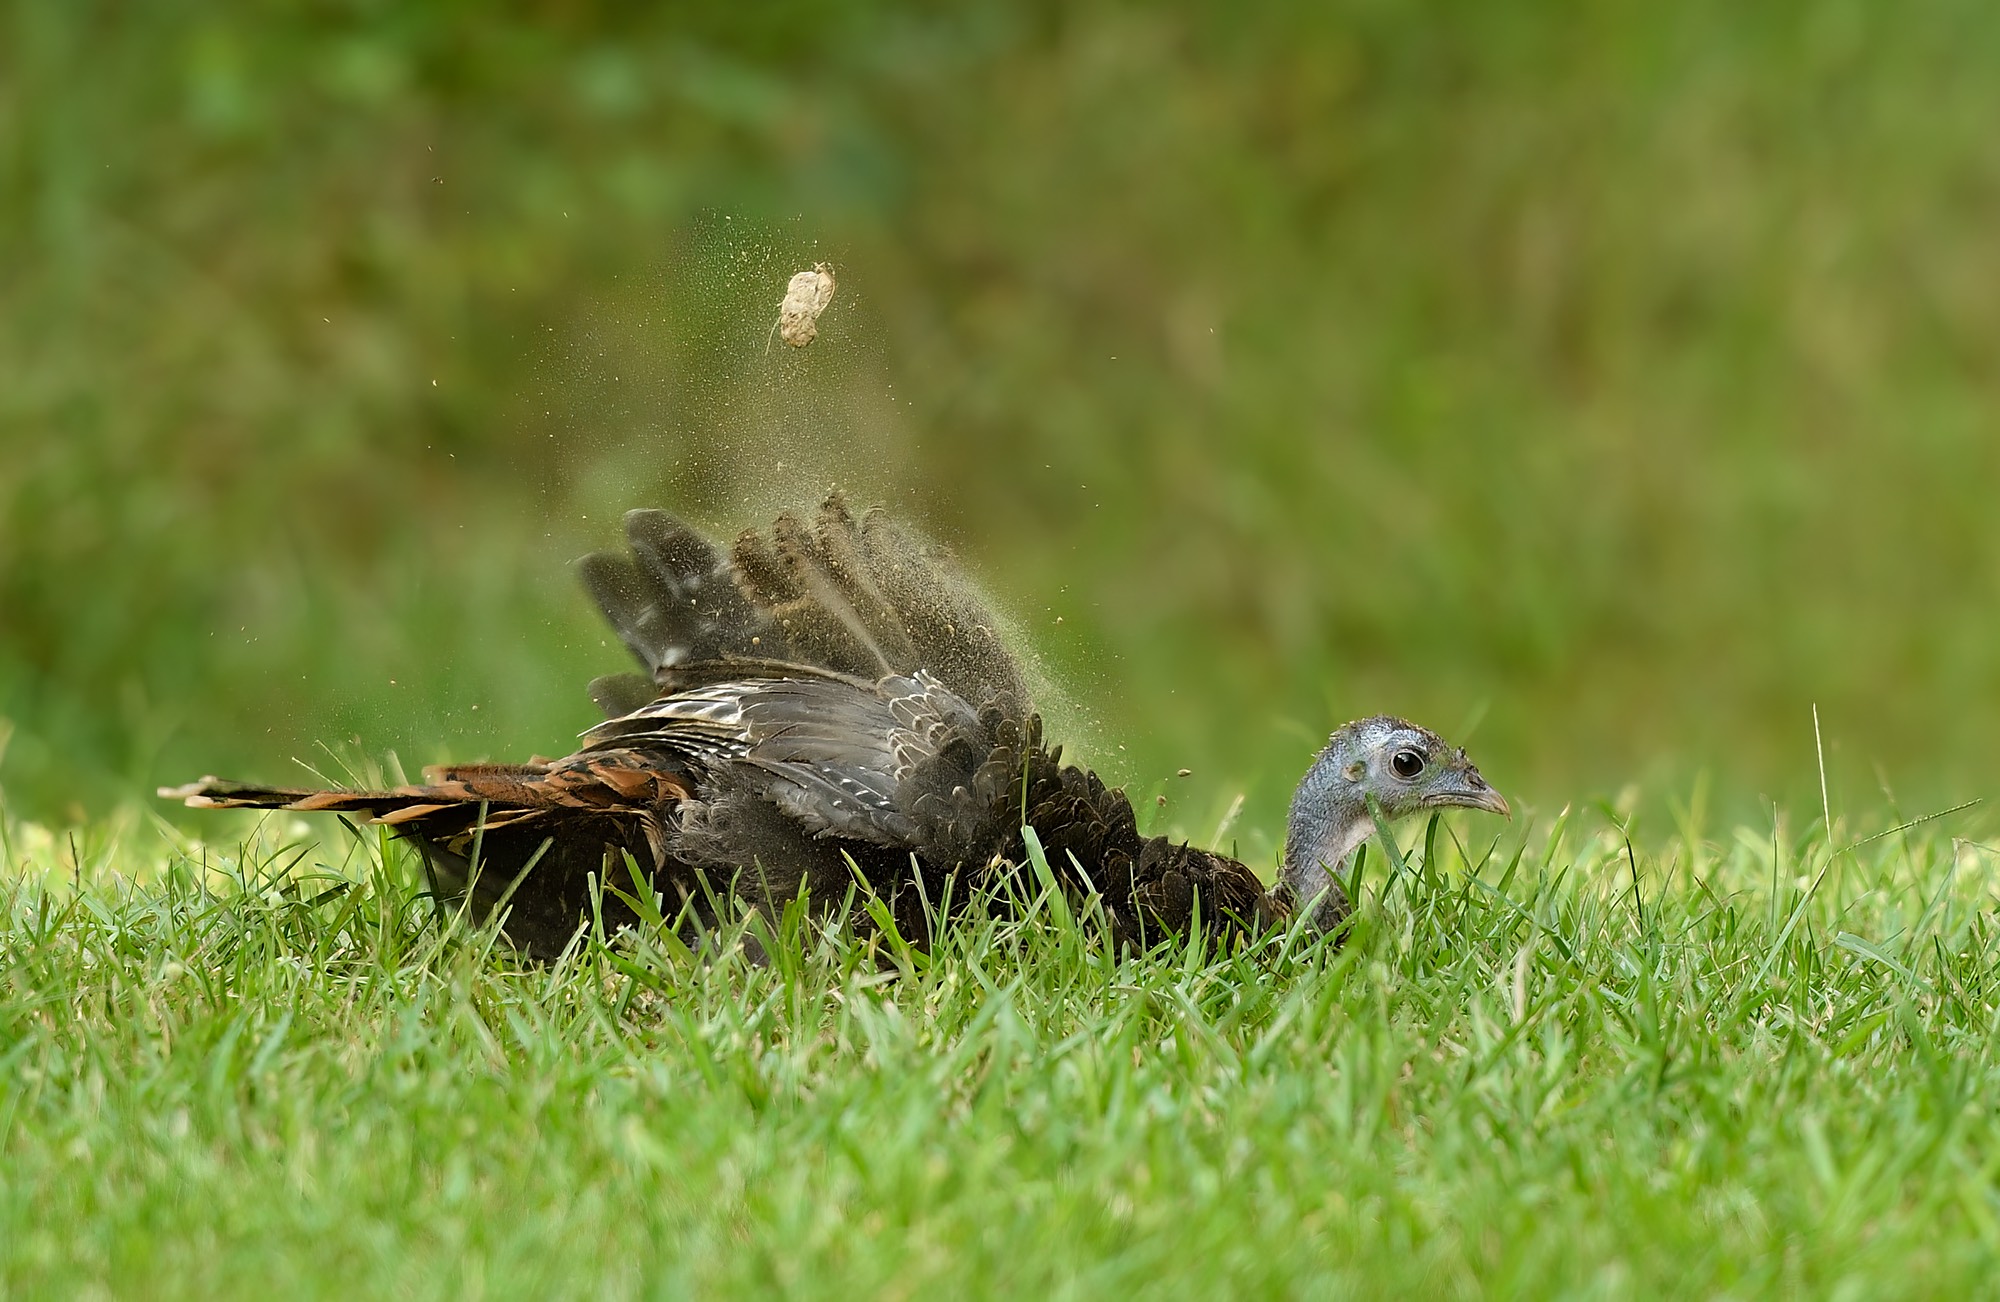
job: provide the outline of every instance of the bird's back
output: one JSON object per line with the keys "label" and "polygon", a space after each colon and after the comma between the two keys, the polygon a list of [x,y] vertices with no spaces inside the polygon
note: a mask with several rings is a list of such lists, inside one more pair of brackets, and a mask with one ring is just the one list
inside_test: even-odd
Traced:
{"label": "bird's back", "polygon": [[989,606],[936,549],[895,524],[879,507],[857,519],[836,491],[809,518],[788,510],[766,531],[746,530],[726,553],[664,510],[636,510],[624,517],[629,554],[594,553],[579,564],[584,584],[645,673],[596,680],[591,692],[608,715],[630,713],[659,695],[714,678],[717,663],[744,661],[791,664],[867,680],[923,672],[974,708],[993,703],[1022,716],[1031,708],[1024,676]]}
{"label": "bird's back", "polygon": [[[899,528],[878,507],[857,520],[835,493],[811,517],[783,514],[767,533],[745,532],[726,556],[665,512],[636,511],[625,518],[631,557],[595,554],[581,566],[587,587],[651,679],[592,685],[601,704],[626,708],[590,735],[626,745],[661,717],[706,725],[716,709],[785,722],[783,740],[794,754],[749,757],[751,770],[783,768],[785,782],[760,772],[749,783],[758,798],[814,833],[906,849],[940,872],[971,867],[976,875],[1026,862],[1025,826],[1035,827],[1059,880],[1100,897],[1116,931],[1134,941],[1202,926],[1226,931],[1253,926],[1270,904],[1256,875],[1236,860],[1140,833],[1129,798],[1045,745],[1020,666],[1001,634],[1001,622],[942,555]],[[721,690],[732,704],[717,707],[715,680],[747,662],[768,676],[753,694],[732,681]],[[704,855],[746,858],[746,831],[704,843]],[[665,693],[650,703],[634,704],[648,686]]]}

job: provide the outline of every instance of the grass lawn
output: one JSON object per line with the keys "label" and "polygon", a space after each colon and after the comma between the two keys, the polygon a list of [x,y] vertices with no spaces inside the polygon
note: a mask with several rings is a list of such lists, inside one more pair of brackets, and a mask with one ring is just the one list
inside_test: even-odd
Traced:
{"label": "grass lawn", "polygon": [[1021,921],[966,925],[932,955],[857,945],[840,931],[788,918],[767,969],[631,937],[550,968],[527,967],[479,933],[440,927],[409,853],[336,826],[216,818],[213,843],[167,850],[133,819],[62,839],[18,819],[4,824],[0,1069],[0,1294],[7,1296],[1183,1296],[1967,1296],[1992,1291],[2000,1238],[1992,840],[1978,811],[1922,821],[1883,807],[1827,835],[1820,813],[1741,828],[1618,832],[1607,810],[1520,819],[1497,838],[1478,820],[1408,828],[1405,870],[1369,855],[1358,928],[1338,951],[1294,936],[1233,957],[1173,950],[1120,958],[1064,900],[1042,897]]}

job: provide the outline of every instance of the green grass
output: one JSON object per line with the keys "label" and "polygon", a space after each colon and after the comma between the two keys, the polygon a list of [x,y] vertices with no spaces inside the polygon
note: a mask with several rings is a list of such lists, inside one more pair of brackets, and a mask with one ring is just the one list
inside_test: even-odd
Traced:
{"label": "green grass", "polygon": [[1480,822],[1411,829],[1400,878],[1372,856],[1358,929],[1338,953],[1289,936],[1248,954],[1110,954],[1088,921],[1043,897],[1020,922],[966,925],[929,956],[789,918],[764,969],[638,937],[543,968],[522,966],[480,933],[441,929],[398,847],[328,827],[216,820],[217,841],[166,853],[135,823],[89,827],[73,841],[19,821],[5,824],[0,1051],[0,1290],[11,1296],[631,1296],[1388,1296],[1969,1296],[1990,1291],[2000,1247],[2000,1131],[1991,845],[1964,839],[1976,812],[1920,822],[1880,809],[1862,833],[1813,818],[1705,833],[1691,811],[1677,830],[1624,839],[1607,810],[1523,821],[1497,838]]}

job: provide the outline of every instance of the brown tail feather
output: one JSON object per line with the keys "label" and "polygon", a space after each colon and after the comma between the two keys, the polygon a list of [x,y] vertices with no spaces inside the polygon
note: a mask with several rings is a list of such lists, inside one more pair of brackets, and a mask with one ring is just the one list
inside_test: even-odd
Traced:
{"label": "brown tail feather", "polygon": [[372,817],[438,801],[438,794],[422,787],[349,791],[267,786],[229,781],[210,776],[188,785],[158,788],[159,797],[183,801],[189,808],[258,808],[294,810],[304,812],[364,812]]}
{"label": "brown tail feather", "polygon": [[451,808],[487,805],[494,815],[507,810],[574,809],[613,812],[674,803],[689,796],[688,782],[653,753],[614,749],[581,754],[562,761],[512,765],[490,764],[438,766],[426,770],[427,783],[379,790],[329,790],[247,784],[209,777],[185,786],[159,788],[161,798],[178,799],[193,808],[264,808],[311,812],[358,812],[383,822],[406,823],[426,814]]}
{"label": "brown tail feather", "polygon": [[639,750],[612,749],[523,765],[461,765],[426,769],[427,784],[380,790],[321,790],[230,782],[213,777],[158,793],[196,808],[259,808],[360,814],[420,847],[434,894],[451,909],[467,904],[477,919],[507,907],[506,934],[532,954],[553,958],[598,906],[610,926],[632,921],[630,910],[611,895],[595,903],[588,882],[621,883],[624,857],[630,855],[664,893],[674,866],[667,843],[668,809],[688,797],[690,782],[673,757]]}

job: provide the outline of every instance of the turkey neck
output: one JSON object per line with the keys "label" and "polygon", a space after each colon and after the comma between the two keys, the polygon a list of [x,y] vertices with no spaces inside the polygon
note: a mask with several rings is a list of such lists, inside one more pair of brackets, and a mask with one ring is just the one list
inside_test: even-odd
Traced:
{"label": "turkey neck", "polygon": [[1339,766],[1322,758],[1301,781],[1290,808],[1281,885],[1294,909],[1310,909],[1311,923],[1321,931],[1330,930],[1346,918],[1349,905],[1336,874],[1373,830],[1373,820],[1359,791],[1341,778]]}

